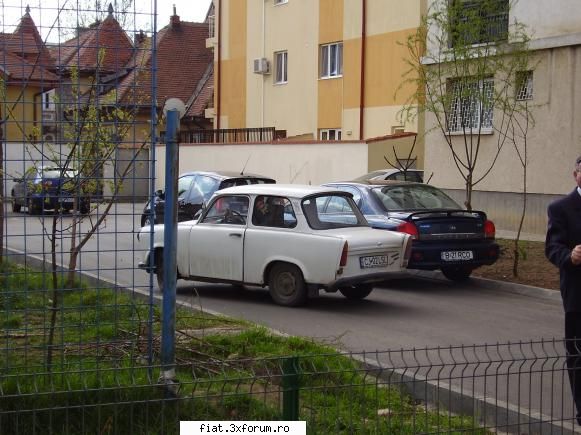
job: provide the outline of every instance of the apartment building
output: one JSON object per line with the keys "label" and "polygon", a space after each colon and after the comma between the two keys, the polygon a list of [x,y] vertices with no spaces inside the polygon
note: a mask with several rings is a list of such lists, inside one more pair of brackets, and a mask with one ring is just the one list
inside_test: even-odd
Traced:
{"label": "apartment building", "polygon": [[[520,22],[529,36],[530,59],[526,70],[517,72],[513,88],[513,97],[516,102],[526,103],[532,114],[527,133],[527,158],[526,162],[528,202],[524,231],[542,237],[546,229],[546,207],[549,202],[573,189],[572,171],[574,159],[581,154],[581,125],[578,121],[581,108],[581,11],[577,0],[498,0],[497,7],[507,11],[506,15],[494,13],[487,17],[490,31],[474,42],[476,48],[489,43],[485,35],[492,36],[500,30],[510,34],[510,27]],[[486,210],[497,222],[502,229],[517,230],[523,203],[524,179],[524,168],[513,144],[508,141],[504,145],[491,170],[475,187],[473,207]],[[478,110],[487,104],[459,97],[455,100],[457,112],[451,110],[447,122],[448,133],[458,147],[463,147],[466,135],[461,132],[460,113],[472,122],[482,116],[479,152],[475,178],[480,178],[495,159],[497,149],[502,140],[502,123],[507,120],[502,110]],[[425,159],[425,171],[433,174],[432,183],[447,190],[461,202],[464,198],[465,182],[453,164],[449,147],[442,132],[436,128],[435,116],[426,116]],[[499,89],[506,78],[494,73],[480,83],[481,88]],[[464,8],[478,8],[481,3],[477,0],[461,1]],[[444,0],[429,0],[429,11],[443,4]],[[436,47],[428,45],[427,57],[434,60]],[[519,144],[522,157],[524,143],[521,137]],[[438,68],[437,62],[431,67]],[[506,39],[507,44],[514,42]]]}
{"label": "apartment building", "polygon": [[214,129],[270,127],[286,131],[287,138],[301,140],[361,140],[404,131],[417,131],[417,122],[404,126],[397,115],[414,90],[400,87],[407,66],[404,60],[407,52],[401,43],[418,29],[426,1],[371,0],[214,0],[213,33],[206,44],[214,49],[215,68],[214,85]]}

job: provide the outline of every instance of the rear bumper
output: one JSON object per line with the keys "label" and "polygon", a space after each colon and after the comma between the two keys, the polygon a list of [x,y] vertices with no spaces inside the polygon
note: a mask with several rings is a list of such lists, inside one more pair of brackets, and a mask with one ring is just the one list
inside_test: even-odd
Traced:
{"label": "rear bumper", "polygon": [[362,284],[370,284],[385,281],[393,278],[402,277],[402,271],[395,272],[385,272],[368,274],[364,275],[341,278],[324,287],[329,291],[334,291],[342,287],[351,286]]}
{"label": "rear bumper", "polygon": [[[496,262],[499,256],[499,245],[493,241],[487,241],[467,243],[450,243],[446,244],[440,243],[437,244],[414,242],[412,249],[411,257],[408,264],[408,269],[432,270],[439,269],[446,266],[456,266],[460,265],[475,268],[484,265],[490,265]],[[442,252],[447,252],[450,251],[472,251],[474,259],[468,260],[446,261],[442,259]]]}

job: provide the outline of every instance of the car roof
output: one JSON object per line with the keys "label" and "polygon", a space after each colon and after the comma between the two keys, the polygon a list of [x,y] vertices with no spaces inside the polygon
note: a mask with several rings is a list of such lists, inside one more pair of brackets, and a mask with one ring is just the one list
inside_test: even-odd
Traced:
{"label": "car roof", "polygon": [[261,178],[265,179],[274,180],[273,178],[266,176],[258,174],[250,173],[242,173],[234,171],[224,171],[220,170],[218,171],[191,171],[180,174],[180,177],[188,175],[205,175],[219,178],[223,179],[234,178]]}
{"label": "car roof", "polygon": [[243,194],[264,195],[283,196],[287,197],[300,198],[313,195],[328,193],[337,194],[337,193],[344,194],[335,188],[318,186],[295,184],[253,184],[251,185],[230,187],[216,192],[216,195],[233,194]]}
{"label": "car roof", "polygon": [[359,185],[367,187],[384,186],[395,186],[402,185],[409,186],[411,185],[426,186],[426,184],[417,182],[406,181],[402,180],[394,180],[373,179],[369,180],[358,180],[342,181],[329,183],[325,183],[325,185],[334,185],[338,184],[349,185]]}

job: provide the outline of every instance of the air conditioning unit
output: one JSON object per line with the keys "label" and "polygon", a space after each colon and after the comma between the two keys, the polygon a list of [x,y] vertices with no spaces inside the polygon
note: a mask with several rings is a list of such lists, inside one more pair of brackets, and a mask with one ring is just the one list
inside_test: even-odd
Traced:
{"label": "air conditioning unit", "polygon": [[50,134],[45,134],[43,137],[44,142],[49,142],[51,143],[55,141],[55,139],[54,135]]}
{"label": "air conditioning unit", "polygon": [[42,120],[48,122],[54,122],[56,117],[55,114],[55,112],[51,111],[43,111],[42,114]]}
{"label": "air conditioning unit", "polygon": [[270,66],[269,61],[265,58],[256,58],[258,59],[254,59],[253,68],[253,72],[257,74],[269,74],[270,72]]}

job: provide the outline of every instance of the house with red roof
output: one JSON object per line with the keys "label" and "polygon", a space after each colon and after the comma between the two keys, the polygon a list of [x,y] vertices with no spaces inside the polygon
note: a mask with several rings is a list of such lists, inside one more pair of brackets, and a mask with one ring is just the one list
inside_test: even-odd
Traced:
{"label": "house with red roof", "polygon": [[16,29],[11,33],[0,33],[0,115],[3,137],[6,142],[24,142],[38,139],[38,124],[42,115],[42,94],[58,86],[59,78],[54,72],[55,65],[51,56],[40,35],[27,7],[26,12]]}

